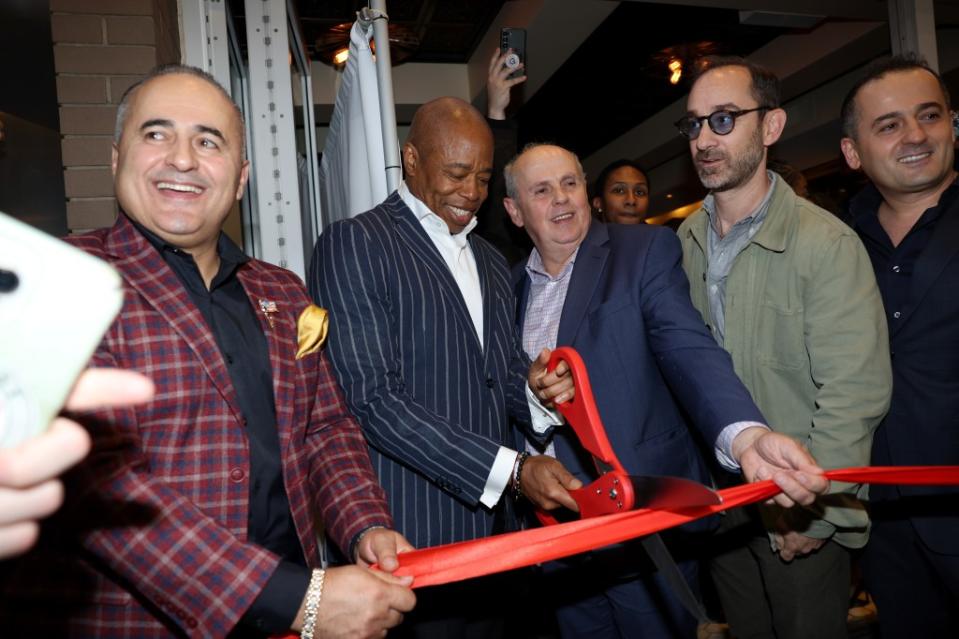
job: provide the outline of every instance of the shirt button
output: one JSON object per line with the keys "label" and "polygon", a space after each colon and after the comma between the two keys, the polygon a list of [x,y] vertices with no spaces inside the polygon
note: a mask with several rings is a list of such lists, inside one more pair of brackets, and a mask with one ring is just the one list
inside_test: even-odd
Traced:
{"label": "shirt button", "polygon": [[194,629],[198,626],[198,624],[197,620],[191,617],[186,620],[187,625],[189,628]]}
{"label": "shirt button", "polygon": [[238,483],[244,480],[245,474],[243,470],[239,468],[233,468],[230,472],[230,479],[234,482]]}
{"label": "shirt button", "polygon": [[895,319],[899,319],[901,316],[901,312],[897,311],[896,310],[893,314],[893,316]]}
{"label": "shirt button", "polygon": [[899,265],[895,265],[892,267],[892,271],[896,273],[899,273],[901,269]]}
{"label": "shirt button", "polygon": [[704,272],[703,271],[702,277],[703,281],[706,281],[707,277],[706,273]]}
{"label": "shirt button", "polygon": [[495,380],[492,378],[487,378],[486,380],[486,384],[488,388],[493,388],[495,385]]}

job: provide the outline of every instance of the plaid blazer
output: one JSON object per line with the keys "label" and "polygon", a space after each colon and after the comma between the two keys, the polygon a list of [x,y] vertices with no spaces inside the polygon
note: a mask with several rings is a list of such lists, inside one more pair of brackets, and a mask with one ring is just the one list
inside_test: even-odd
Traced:
{"label": "plaid blazer", "polygon": [[[0,636],[160,637],[165,636],[225,637],[262,589],[279,560],[270,552],[247,541],[250,469],[247,438],[236,393],[212,332],[173,272],[148,241],[121,215],[113,227],[70,239],[72,243],[116,266],[125,279],[125,299],[122,311],[95,354],[94,366],[116,366],[143,372],[154,380],[157,390],[155,401],[138,408],[98,412],[81,418],[92,434],[95,450],[68,478],[65,508],[45,526],[38,548],[23,558],[0,567]],[[362,433],[346,407],[323,351],[296,360],[298,315],[310,302],[302,282],[289,271],[252,259],[236,272],[255,309],[262,298],[277,303],[270,320],[257,310],[269,347],[285,485],[304,553],[311,565],[320,562],[314,520],[322,520],[331,539],[343,549],[357,533],[372,525],[392,526],[384,495],[372,470]],[[68,308],[63,337],[69,339]]]}

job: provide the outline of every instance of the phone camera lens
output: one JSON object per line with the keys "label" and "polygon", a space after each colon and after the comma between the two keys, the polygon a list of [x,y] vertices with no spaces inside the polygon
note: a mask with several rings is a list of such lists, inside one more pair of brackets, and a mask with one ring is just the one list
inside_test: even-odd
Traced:
{"label": "phone camera lens", "polygon": [[19,284],[19,278],[15,272],[0,269],[0,292],[7,293],[15,291]]}

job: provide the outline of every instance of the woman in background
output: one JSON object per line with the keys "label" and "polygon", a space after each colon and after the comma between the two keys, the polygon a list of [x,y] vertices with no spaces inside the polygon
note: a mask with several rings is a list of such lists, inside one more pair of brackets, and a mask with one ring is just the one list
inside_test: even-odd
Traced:
{"label": "woman in background", "polygon": [[639,224],[645,220],[649,206],[649,185],[647,175],[634,161],[621,159],[613,162],[603,169],[595,183],[592,204],[600,219],[608,223],[631,224]]}

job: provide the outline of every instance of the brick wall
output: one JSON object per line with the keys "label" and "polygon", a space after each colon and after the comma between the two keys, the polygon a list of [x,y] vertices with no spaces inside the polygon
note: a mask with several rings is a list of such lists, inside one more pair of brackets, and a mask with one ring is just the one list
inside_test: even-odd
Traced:
{"label": "brick wall", "polygon": [[67,201],[67,225],[71,232],[112,225],[117,212],[110,169],[111,145],[116,107],[126,88],[157,64],[179,61],[179,49],[176,0],[50,0],[51,19],[60,120],[65,189]]}

